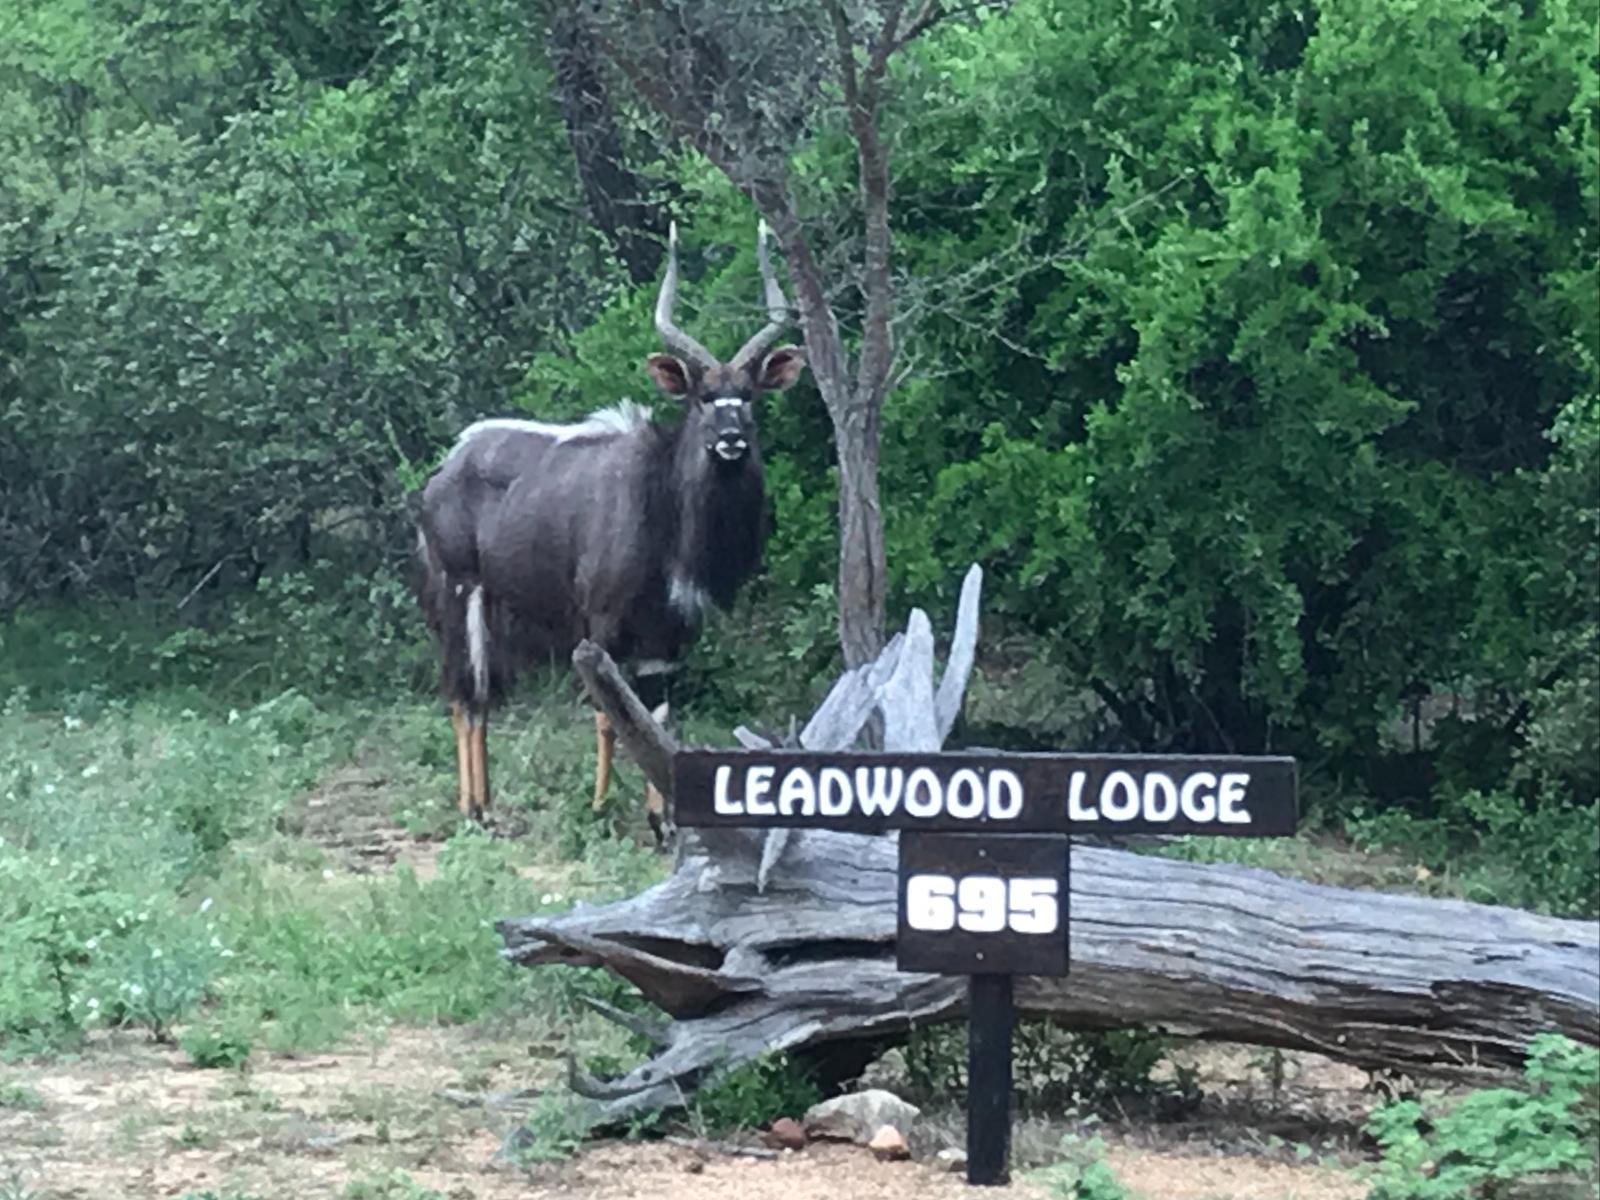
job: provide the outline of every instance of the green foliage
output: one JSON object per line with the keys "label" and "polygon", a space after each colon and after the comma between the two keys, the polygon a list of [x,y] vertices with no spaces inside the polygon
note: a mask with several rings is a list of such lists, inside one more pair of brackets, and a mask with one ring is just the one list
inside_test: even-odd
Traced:
{"label": "green foliage", "polygon": [[1060,1200],[1131,1200],[1129,1192],[1121,1185],[1103,1158],[1105,1147],[1103,1139],[1096,1137],[1088,1139],[1069,1135],[1061,1142],[1062,1161],[1035,1173],[1035,1177],[1050,1189],[1050,1194]]}
{"label": "green foliage", "polygon": [[1547,1173],[1571,1173],[1595,1187],[1600,1180],[1600,1052],[1550,1033],[1533,1040],[1526,1068],[1526,1089],[1498,1088],[1476,1090],[1449,1107],[1408,1100],[1387,1105],[1373,1113],[1367,1127],[1382,1149],[1382,1159],[1373,1172],[1372,1200],[1456,1200],[1460,1197],[1494,1195],[1496,1184],[1528,1181]]}
{"label": "green foliage", "polygon": [[1576,917],[1600,916],[1600,895],[1595,884],[1600,877],[1600,802],[1578,805],[1550,795],[1534,806],[1504,790],[1484,794],[1473,789],[1443,805],[1438,815],[1423,818],[1399,810],[1369,814],[1357,808],[1349,824],[1359,846],[1400,848],[1433,871],[1453,873],[1462,895],[1469,899]]}
{"label": "green foliage", "polygon": [[36,1110],[44,1107],[44,1100],[36,1090],[26,1085],[12,1081],[0,1082],[0,1109],[25,1110]]}
{"label": "green foliage", "polygon": [[527,1164],[565,1160],[577,1153],[590,1128],[589,1122],[576,1098],[557,1090],[549,1090],[539,1096],[522,1127],[524,1135],[516,1145],[515,1156],[518,1161]]}
{"label": "green foliage", "polygon": [[405,1170],[395,1169],[385,1174],[351,1181],[342,1192],[343,1200],[447,1200],[442,1192],[420,1185]]}
{"label": "green foliage", "polygon": [[248,1061],[252,1048],[254,1032],[247,1024],[237,1019],[229,1020],[207,1020],[188,1029],[179,1037],[179,1044],[192,1063],[202,1069],[231,1069],[239,1067]]}
{"label": "green foliage", "polygon": [[[1169,1048],[1165,1037],[1138,1029],[1072,1033],[1048,1022],[1026,1021],[1019,1023],[1014,1034],[1013,1091],[1020,1107],[1055,1112],[1070,1109],[1088,1112],[1110,1111],[1132,1099],[1148,1099],[1170,1085],[1156,1082],[1151,1075]],[[930,1100],[944,1098],[964,1090],[967,1050],[965,1026],[951,1024],[914,1029],[902,1051],[911,1093]]]}
{"label": "green foliage", "polygon": [[692,1102],[692,1114],[696,1123],[713,1133],[764,1128],[780,1117],[799,1118],[823,1097],[802,1065],[783,1052],[772,1052],[714,1076],[696,1092]]}

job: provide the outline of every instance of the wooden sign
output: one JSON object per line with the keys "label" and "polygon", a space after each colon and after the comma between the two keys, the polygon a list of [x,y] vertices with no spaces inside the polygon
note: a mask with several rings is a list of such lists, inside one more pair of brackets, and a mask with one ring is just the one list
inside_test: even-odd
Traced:
{"label": "wooden sign", "polygon": [[1071,844],[1061,835],[1012,836],[972,834],[924,834],[905,832],[899,843],[899,903],[897,965],[902,970],[954,975],[993,974],[1064,976],[1068,968],[1068,878]]}
{"label": "wooden sign", "polygon": [[683,751],[674,757],[675,822],[683,827],[792,827],[875,833],[891,829],[951,832],[1033,833],[1151,833],[1226,836],[1290,836],[1297,821],[1295,761],[1284,757],[938,753],[821,753],[774,751]]}
{"label": "wooden sign", "polygon": [[897,966],[903,970],[969,976],[968,1183],[992,1186],[1008,1182],[1015,975],[1067,975],[1070,965],[1070,833],[1259,836],[1291,836],[1298,820],[1296,763],[1287,757],[1109,755],[1062,753],[821,753],[763,749],[759,751],[680,751],[673,759],[675,824],[684,827],[812,828],[869,834],[900,830]]}

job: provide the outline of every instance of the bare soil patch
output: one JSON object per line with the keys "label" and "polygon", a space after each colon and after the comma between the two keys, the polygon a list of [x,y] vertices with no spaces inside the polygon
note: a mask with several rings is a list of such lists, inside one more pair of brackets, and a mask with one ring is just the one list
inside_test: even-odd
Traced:
{"label": "bare soil patch", "polygon": [[[180,1052],[123,1034],[99,1035],[83,1060],[9,1072],[40,1095],[43,1108],[0,1111],[0,1179],[17,1172],[25,1185],[54,1200],[144,1199],[203,1193],[263,1198],[343,1197],[353,1184],[406,1178],[451,1200],[585,1196],[595,1200],[747,1198],[751,1200],[922,1200],[971,1195],[960,1176],[941,1172],[931,1162],[881,1163],[854,1145],[820,1144],[772,1159],[756,1160],[660,1142],[592,1144],[572,1160],[524,1169],[493,1161],[503,1137],[523,1117],[524,1105],[495,1099],[554,1073],[536,1047],[463,1029],[397,1029],[331,1053],[289,1057],[260,1055],[245,1072],[196,1070]],[[1344,1171],[1291,1161],[1263,1137],[1255,1150],[1215,1144],[1199,1127],[1105,1128],[1106,1160],[1127,1187],[1153,1200],[1360,1200],[1365,1190]],[[1046,1161],[1065,1128],[1035,1121],[1018,1126],[1018,1160]],[[1329,1086],[1328,1097],[1307,1099],[1306,1117],[1352,1100],[1333,1065],[1311,1064]],[[1005,1195],[1041,1200],[1051,1194],[1045,1184],[1022,1170]],[[959,1117],[951,1114],[943,1142],[959,1145]],[[1239,1065],[1224,1052],[1207,1069],[1221,1073]]]}

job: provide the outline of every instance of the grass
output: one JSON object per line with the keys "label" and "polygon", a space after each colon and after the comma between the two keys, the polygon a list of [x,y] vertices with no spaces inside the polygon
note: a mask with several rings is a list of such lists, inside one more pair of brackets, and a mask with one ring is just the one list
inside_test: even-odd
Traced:
{"label": "grass", "polygon": [[[454,740],[436,705],[414,695],[388,700],[313,696],[292,688],[240,709],[176,688],[122,700],[14,691],[0,702],[0,961],[0,1052],[11,1057],[70,1047],[99,1025],[135,1025],[164,1040],[180,1028],[205,1065],[235,1065],[254,1046],[281,1053],[322,1048],[373,1022],[467,1022],[529,1006],[566,1010],[574,983],[507,965],[498,958],[495,917],[567,907],[577,895],[600,897],[635,890],[661,873],[664,861],[643,846],[642,777],[621,763],[609,812],[594,815],[588,802],[592,723],[575,699],[548,691],[500,718],[491,743],[500,812],[528,829],[525,837],[499,840],[457,820],[451,801]],[[391,871],[357,874],[361,833],[410,827],[438,839],[427,878],[402,863]],[[355,764],[379,783],[356,797],[318,795],[331,774]]]}

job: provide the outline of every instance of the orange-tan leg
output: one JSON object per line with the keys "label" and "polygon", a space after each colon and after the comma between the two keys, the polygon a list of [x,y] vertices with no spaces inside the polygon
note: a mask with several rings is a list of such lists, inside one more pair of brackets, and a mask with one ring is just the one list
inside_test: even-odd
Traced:
{"label": "orange-tan leg", "polygon": [[487,714],[480,714],[469,719],[472,771],[473,797],[473,818],[482,821],[490,807],[490,793],[487,748]]}
{"label": "orange-tan leg", "polygon": [[593,807],[596,811],[603,805],[609,785],[617,735],[604,711],[597,710],[595,716],[597,743],[597,758],[596,777],[593,801]]}
{"label": "orange-tan leg", "polygon": [[474,796],[472,761],[472,750],[469,732],[468,718],[463,706],[458,703],[451,703],[451,719],[455,735],[458,772],[458,807],[463,815],[471,816]]}
{"label": "orange-tan leg", "polygon": [[666,841],[665,820],[665,807],[664,798],[654,785],[646,781],[646,801],[647,819],[655,841],[658,847],[664,846]]}
{"label": "orange-tan leg", "polygon": [[[658,848],[665,846],[666,836],[665,809],[664,797],[654,785],[647,780],[645,802],[648,823]],[[668,702],[662,702],[650,714],[659,725],[666,726],[670,710]]]}

